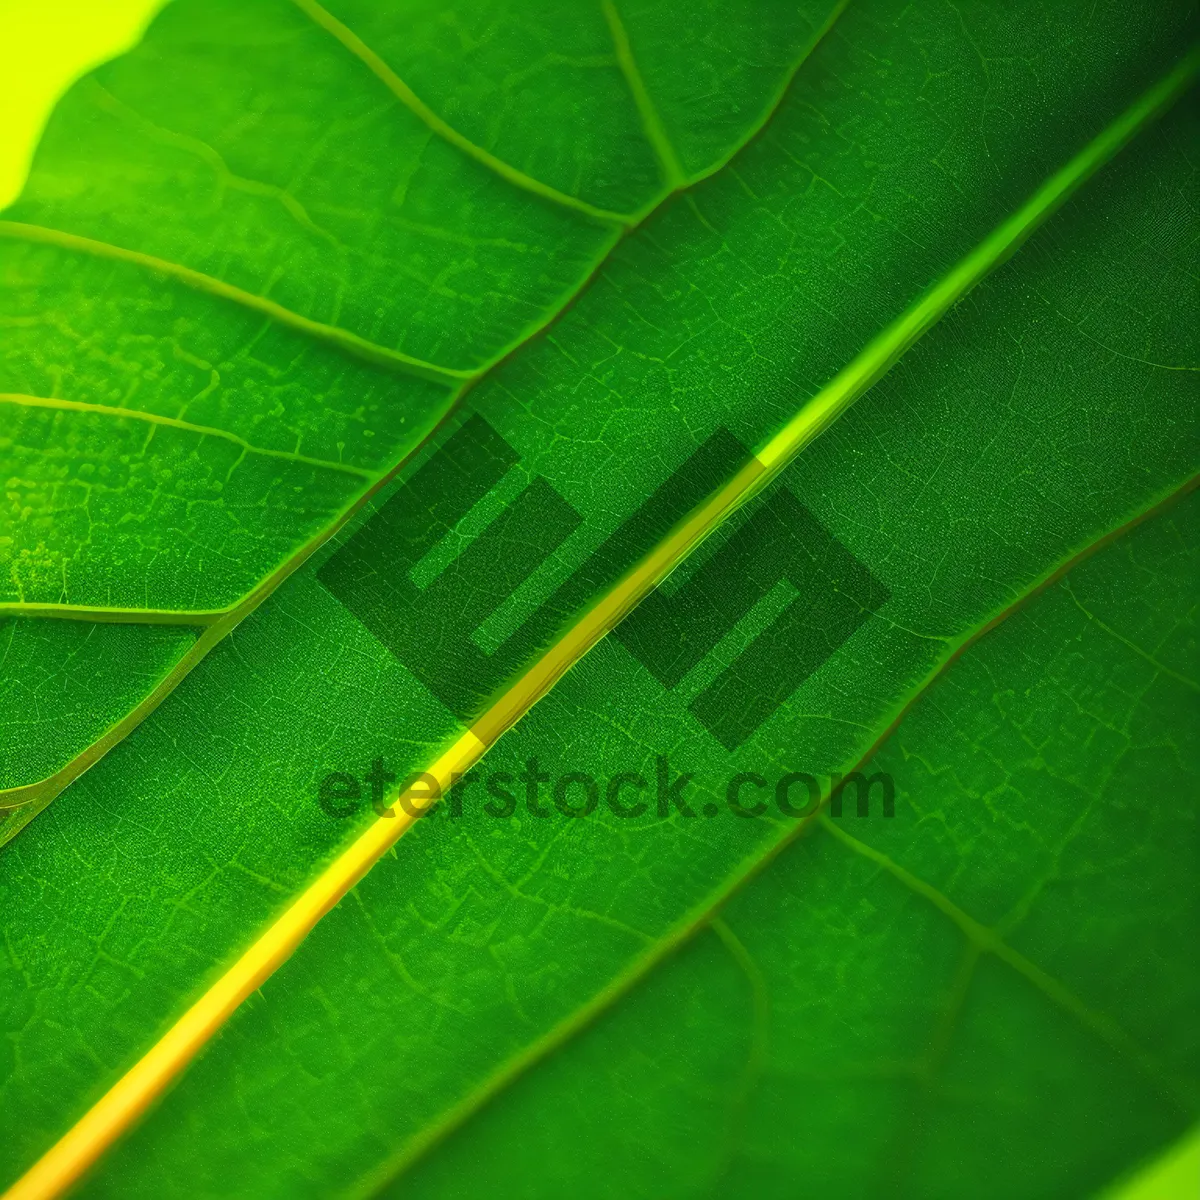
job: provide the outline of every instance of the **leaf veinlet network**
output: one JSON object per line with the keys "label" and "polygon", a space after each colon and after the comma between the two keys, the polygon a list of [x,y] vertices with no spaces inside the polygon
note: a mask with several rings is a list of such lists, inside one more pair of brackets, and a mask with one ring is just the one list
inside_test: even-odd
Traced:
{"label": "leaf veinlet network", "polygon": [[1179,953],[1196,910],[1194,820],[1195,575],[1200,449],[1190,425],[1194,299],[1180,264],[1195,178],[1192,27],[1180,9],[958,7],[893,0],[690,8],[616,1],[507,14],[484,4],[395,15],[372,0],[173,0],[138,49],[72,88],[0,240],[0,447],[15,541],[0,541],[0,779],[4,841],[59,792],[54,809],[5,846],[0,1097],[16,1113],[2,1152],[9,1195],[295,1196],[335,1192],[426,1200],[457,1193],[759,1195],[805,1187],[833,1196],[1093,1194],[1176,1138],[1200,1115],[1190,1011],[1200,979]]}
{"label": "leaf veinlet network", "polygon": [[[620,17],[611,3],[604,10],[623,71],[646,125],[647,136],[661,157],[664,185],[658,196],[635,214],[614,214],[583,205],[583,216],[619,226],[618,232],[559,306],[529,327],[519,338],[484,364],[470,369],[448,368],[418,360],[367,341],[350,331],[311,320],[268,299],[173,262],[60,230],[0,219],[0,236],[61,246],[71,251],[128,261],[136,267],[178,278],[184,285],[246,307],[367,361],[452,387],[443,412],[452,412],[470,390],[549,327],[581,291],[594,281],[622,238],[645,223],[670,197],[722,169],[740,148],[736,144],[706,170],[685,180],[637,71]],[[139,724],[215,646],[401,470],[408,458],[407,454],[384,472],[373,474],[343,462],[335,468],[373,481],[324,528],[304,541],[289,558],[275,566],[256,587],[233,604],[219,609],[178,611],[176,618],[169,607],[129,608],[111,605],[0,601],[0,620],[7,613],[31,618],[162,624],[173,623],[203,629],[192,649],[152,688],[138,705],[54,773],[38,781],[0,790],[0,807],[26,808],[28,820],[48,804],[63,788]],[[312,0],[293,0],[302,11],[367,66],[396,97],[438,136],[498,173],[506,181],[576,210],[580,205],[477,148],[429,109],[365,44]],[[835,5],[789,69],[770,104],[741,141],[749,140],[767,126],[796,72],[835,21],[843,5]],[[31,396],[22,403],[37,405],[69,404]],[[298,460],[324,466],[320,461],[297,455]],[[236,435],[213,431],[245,445]],[[286,453],[263,449],[268,455]]]}
{"label": "leaf veinlet network", "polygon": [[[425,772],[447,790],[452,775],[463,772],[581,656],[631,608],[710,529],[763,487],[795,454],[853,402],[899,354],[998,262],[1006,258],[1061,201],[1179,93],[1196,71],[1194,58],[1165,78],[1035,194],[1031,200],[952,270],[946,280],[906,313],[804,409],[759,455],[699,507],[574,625],[501,697]],[[411,822],[393,817],[375,822],[332,864],[172,1029],[25,1178],[22,1185],[34,1196],[79,1176],[199,1049],[237,1006],[283,962],[308,931],[406,830]]]}

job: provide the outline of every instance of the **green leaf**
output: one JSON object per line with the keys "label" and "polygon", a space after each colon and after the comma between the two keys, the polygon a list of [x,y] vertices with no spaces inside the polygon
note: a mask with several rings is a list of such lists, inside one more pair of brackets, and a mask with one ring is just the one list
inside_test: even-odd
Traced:
{"label": "green leaf", "polygon": [[1200,636],[1195,580],[1200,569],[1200,499],[1194,494],[1081,564],[972,647],[930,689],[864,769],[896,781],[895,818],[883,817],[877,784],[871,816],[820,817],[686,942],[604,1011],[596,1023],[500,1091],[479,1115],[383,1194],[419,1198],[462,1196],[792,1195],[861,1196],[1086,1196],[1193,1124],[1200,1110],[1199,969],[1185,954],[1200,915],[1200,847],[1194,798],[1200,791],[1197,709]]}
{"label": "green leaf", "polygon": [[[4,1104],[23,1115],[5,1148],[13,1176],[75,1121],[373,814],[334,819],[316,804],[323,776],[385,759],[397,776],[421,767],[704,495],[868,349],[893,336],[972,255],[1002,256],[997,230],[1172,77],[1186,14],[1080,10],[873,4],[849,9],[807,60],[771,121],[737,158],[628,236],[561,320],[492,373],[384,492],[184,680],[175,696],[4,851],[2,901],[11,920],[4,987],[15,1030]],[[1190,249],[1191,111],[1178,110],[1139,139],[1003,269],[983,284],[753,504],[713,537],[655,599],[585,659],[507,739],[486,768],[541,755],[545,769],[610,775],[614,763],[653,778],[660,754],[719,789],[731,772],[796,765],[827,777],[860,761],[960,648],[1068,561],[1188,483],[1200,457],[1189,420],[1195,294],[1174,256]],[[678,947],[721,899],[795,833],[795,821],[685,818],[453,820],[443,813],[412,830],[237,1017],[195,1070],[92,1181],[94,1191],[122,1194],[324,1194],[375,1180]],[[780,528],[779,504],[799,505],[830,536],[819,564],[827,658],[795,639],[793,576],[815,582],[798,558],[680,680],[688,630],[723,633],[710,604],[728,564],[758,566]],[[741,670],[772,626],[814,667],[762,710],[760,677]],[[478,504],[457,508],[477,471],[437,481],[469,446],[498,477]],[[756,720],[724,727],[698,699],[726,686]],[[403,622],[386,623],[389,590],[424,641],[415,656]],[[502,574],[519,553],[539,563],[517,587]],[[372,580],[371,547],[400,559]],[[427,613],[414,596],[441,587],[444,601]]]}
{"label": "green leaf", "polygon": [[[56,109],[23,195],[0,222],[0,316],[6,343],[0,367],[0,438],[8,480],[0,536],[0,623],[50,680],[43,716],[58,732],[30,755],[13,745],[0,780],[11,804],[43,804],[150,711],[194,664],[389,477],[471,385],[562,311],[617,241],[669,195],[718,168],[770,113],[834,7],[824,0],[764,12],[749,2],[690,10],[682,43],[662,6],[634,6],[624,19],[610,5],[583,18],[560,5],[499,29],[482,9],[447,27],[436,5],[411,5],[402,17],[375,4],[342,5],[337,16],[314,3],[179,3],[167,7],[138,49],[85,78]],[[81,723],[60,696],[85,685],[75,674],[75,647],[109,636],[92,619],[180,623],[173,657],[138,648],[155,663],[135,690],[113,654],[107,679],[87,675],[93,714]],[[667,133],[680,144],[669,165],[655,156]],[[46,635],[39,621],[70,617],[81,623]],[[643,43],[644,73],[631,60],[630,37]]]}
{"label": "green leaf", "polygon": [[[617,769],[655,778],[657,754],[669,756],[673,774],[695,773],[690,806],[719,805],[720,818],[619,820],[603,808],[586,821],[518,815],[493,822],[473,803],[460,819],[421,822],[311,937],[95,1182],[95,1194],[170,1194],[175,1180],[217,1193],[236,1175],[250,1195],[303,1191],[330,1177],[351,1192],[387,1177],[530,1062],[548,1052],[675,952],[722,901],[797,833],[797,822],[774,813],[755,821],[725,814],[725,782],[738,772],[810,771],[821,778],[852,769],[958,651],[1050,576],[1158,500],[1157,489],[1137,507],[1105,490],[1134,430],[1150,431],[1141,402],[1178,404],[1177,373],[1109,354],[1100,366],[1091,329],[1078,330],[1072,312],[1104,313],[1117,294],[1129,301],[1130,265],[1154,245],[1193,169],[1177,151],[1188,113],[1113,167],[1037,241],[913,351],[902,374],[891,375],[785,475],[785,485],[865,561],[881,564],[893,599],[764,726],[732,754],[698,725],[688,688],[665,690],[617,638],[600,645],[482,764],[516,776],[532,756],[554,778],[579,770],[605,781]],[[1083,760],[1044,828],[987,822],[977,806],[958,804],[959,837],[921,828],[913,860],[976,922],[999,923],[1037,878],[1049,873],[1053,839],[1062,840],[1126,743],[1100,736],[1121,711],[1100,709],[1094,734],[1082,720],[1058,750]],[[1083,1188],[1170,1137],[1185,1118],[1153,1082],[1138,1084],[1139,1120],[1117,1132],[1124,1111],[1103,1111],[1105,1139],[1078,1138],[1068,1158],[1030,1127],[958,1126],[966,1173],[1024,1136],[1032,1170],[1073,1172]],[[893,1020],[913,1059],[961,959],[962,937],[928,899],[905,901],[923,943],[904,957]],[[1124,617],[1098,607],[1098,615],[1129,640],[1156,648],[1194,602],[1192,558],[1148,570]],[[1073,1016],[1026,1014],[1013,994],[1001,1055],[1031,1036],[1082,1071],[1106,1069],[1104,1051]],[[1135,1030],[1146,1038],[1187,1037],[1195,975],[1185,971],[1166,931],[1159,970],[1144,983],[1160,997]],[[1017,733],[976,728],[980,793],[1041,769]],[[674,1043],[680,1053],[698,1039],[744,1063],[744,1022],[731,1049],[717,1033],[733,1006],[702,991]],[[865,888],[881,871],[838,852],[827,885],[850,915],[886,907]],[[878,931],[855,942],[865,971],[893,975],[888,902]],[[1183,866],[1150,850],[1128,869],[1178,891]],[[1077,978],[1071,982],[1103,1013],[1128,979]],[[806,943],[782,933],[780,951],[799,973],[796,987],[809,996]],[[886,1133],[887,1094],[844,1116]],[[1147,899],[1104,961],[1116,962],[1129,939],[1144,945]],[[960,513],[966,490],[984,513],[973,539],[947,513]],[[1170,717],[1162,745],[1195,709],[1163,703],[1141,718]],[[1191,1088],[1195,1120],[1195,1057],[1173,1061],[1170,1043],[1158,1054]],[[541,1158],[528,1152],[524,1170],[533,1194],[558,1194],[533,1167]],[[866,476],[857,447],[884,451],[886,475]],[[936,810],[925,771],[893,769]],[[1070,934],[1096,901],[1079,896],[1061,916]],[[850,994],[840,994],[827,1023],[854,1026]],[[214,1107],[237,1095],[244,1121],[223,1126]],[[1181,794],[1171,757],[1160,757],[1162,794]],[[1196,847],[1177,832],[1162,835],[1193,870]],[[1135,682],[1111,681],[1109,705],[1138,698]],[[1195,741],[1175,735],[1184,769],[1196,772]],[[1033,648],[1015,666],[1029,678],[1050,652]],[[1095,686],[1111,662],[1100,656],[1079,686]],[[1154,437],[1139,436],[1132,459],[1144,469]],[[877,519],[885,477],[895,519]],[[1122,917],[1121,875],[1104,911]],[[805,872],[784,872],[804,905]],[[1026,1105],[1021,1078],[1011,1083],[1012,1105]],[[896,823],[899,854],[915,823]],[[1068,644],[1063,664],[1090,662]],[[367,758],[330,765],[365,771]],[[813,902],[823,912],[835,904],[823,891]],[[1041,544],[1044,567],[1023,557]],[[1156,670],[1134,654],[1146,682]],[[1128,854],[1119,836],[1108,858]],[[756,913],[765,938],[772,914]],[[1180,896],[1184,924],[1195,912]],[[1022,556],[1004,563],[1006,543]],[[1014,340],[1028,352],[1012,362]]]}

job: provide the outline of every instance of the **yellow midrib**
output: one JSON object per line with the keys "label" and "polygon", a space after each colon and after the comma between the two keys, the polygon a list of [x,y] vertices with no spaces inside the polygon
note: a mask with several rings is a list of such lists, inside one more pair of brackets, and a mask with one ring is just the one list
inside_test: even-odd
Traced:
{"label": "yellow midrib", "polygon": [[[1028,200],[874,340],[805,405],[783,429],[610,590],[427,769],[444,791],[453,775],[465,773],[505,731],[709,533],[779,473],[802,448],[818,436],[886,371],[895,360],[988,272],[1006,260],[1066,198],[1189,87],[1200,67],[1200,49],[1196,49],[1033,194]],[[283,911],[264,933],[106,1094],[6,1192],[0,1200],[48,1200],[70,1187],[166,1088],[236,1008],[278,968],[323,915],[345,895],[413,823],[404,808],[389,810],[371,825]],[[409,791],[410,801],[424,801],[426,793]]]}
{"label": "yellow midrib", "polygon": [[[73,251],[126,262],[176,278],[185,285],[259,311],[286,326],[377,365],[400,370],[453,387],[447,412],[472,388],[545,329],[583,292],[609,257],[616,244],[611,242],[559,307],[543,315],[513,341],[476,368],[450,368],[398,353],[342,328],[315,321],[281,305],[183,265],[110,243],[44,226],[0,219],[0,237],[53,245]],[[278,571],[240,600],[224,609],[191,611],[115,606],[0,602],[0,618],[7,614],[39,618],[138,624],[211,625],[236,612],[243,614],[272,590],[268,585]],[[637,214],[615,214],[624,235],[635,231],[678,189],[693,186],[724,168],[744,145],[762,131],[774,115],[801,66],[835,24],[849,0],[838,0],[786,71],[781,84],[743,138],[704,170],[657,195]],[[369,47],[312,0],[294,0],[311,19],[338,39],[389,87],[394,74]],[[480,160],[492,169],[499,162],[450,127],[414,96],[417,106],[406,105],[437,134]],[[505,163],[500,175],[521,186],[545,187]],[[325,540],[358,510],[357,503],[339,514],[319,540]],[[378,480],[375,491],[403,466],[404,459]],[[306,542],[295,566],[316,547]],[[401,92],[413,95],[401,82]]]}
{"label": "yellow midrib", "polygon": [[[761,857],[743,861],[679,926],[663,936],[591,998],[545,1034],[499,1065],[482,1083],[424,1129],[347,1197],[369,1200],[406,1171],[517,1078],[611,1008],[671,953],[712,923],[730,896],[751,882],[778,853],[807,833],[816,816],[801,821]],[[1150,506],[1060,562],[1033,582],[1017,597],[957,639],[935,665],[913,687],[849,770],[862,770],[907,715],[963,653],[1036,596],[1065,577],[1078,564],[1200,486],[1200,474],[1167,495],[1158,497]],[[822,809],[830,796],[822,797]]]}

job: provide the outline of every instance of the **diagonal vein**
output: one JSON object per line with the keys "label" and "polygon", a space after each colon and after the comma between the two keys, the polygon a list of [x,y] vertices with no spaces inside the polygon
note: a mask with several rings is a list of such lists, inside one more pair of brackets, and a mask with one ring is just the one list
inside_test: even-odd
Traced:
{"label": "diagonal vein", "polygon": [[657,155],[665,184],[673,190],[687,185],[687,175],[674,148],[658,110],[645,84],[632,51],[627,32],[613,0],[601,0],[601,6],[612,37],[618,62],[634,100],[648,141]]}
{"label": "diagonal vein", "polygon": [[563,192],[527,174],[468,139],[421,100],[384,60],[359,37],[315,0],[293,0],[297,7],[317,25],[328,33],[364,64],[393,94],[397,99],[439,137],[518,188],[605,224],[627,227],[637,223],[637,217],[597,207],[579,198]]}
{"label": "diagonal vein", "polygon": [[[9,601],[0,603],[0,619],[10,615],[42,619],[72,620],[98,623],[206,626],[215,623],[222,615],[222,610],[179,610],[110,606],[100,606]],[[3,801],[5,792],[0,789],[0,809],[8,806]]]}
{"label": "diagonal vein", "polygon": [[[614,977],[587,1001],[539,1039],[502,1064],[476,1088],[427,1127],[352,1194],[364,1200],[400,1176],[537,1063],[581,1033],[691,939],[712,925],[726,903],[772,863],[779,854],[813,828],[814,817],[798,823],[792,833],[718,883],[712,894],[619,975]],[[1033,598],[1058,581],[1082,561],[1200,486],[1198,475],[1173,492],[1072,555],[1026,589],[1003,610],[965,634],[925,678],[918,682],[892,719],[859,758],[851,770],[861,769],[933,686],[964,652]],[[822,797],[822,807],[828,803],[829,795]]]}
{"label": "diagonal vein", "polygon": [[[431,763],[427,771],[446,792],[456,774],[459,778],[585,654],[711,532],[772,479],[877,380],[927,330],[990,271],[1008,259],[1071,194],[1190,86],[1200,66],[1200,48],[1196,48],[1057,172],[806,403],[785,427],[603,596]],[[404,834],[430,793],[400,796],[410,803],[387,809],[318,875],[179,1019],[5,1194],[0,1200],[49,1200],[73,1185],[171,1084],[234,1011],[281,966],[316,924]],[[391,1169],[400,1170],[432,1141],[419,1139]],[[657,947],[636,964],[641,973],[661,955]],[[675,934],[674,946],[712,912]],[[520,1058],[527,1064],[537,1059],[532,1046]],[[604,993],[616,993],[617,980]]]}
{"label": "diagonal vein", "polygon": [[1076,608],[1092,623],[1099,629],[1119,642],[1132,652],[1147,662],[1159,672],[1181,683],[1193,691],[1200,692],[1200,683],[1166,665],[1154,654],[1146,650],[1105,622],[1090,609],[1082,603],[1068,583],[1065,589]]}
{"label": "diagonal vein", "polygon": [[911,891],[926,900],[953,922],[980,952],[992,954],[1011,968],[1123,1058],[1129,1061],[1172,1096],[1185,1112],[1191,1112],[1196,1100],[1191,1091],[1169,1073],[1108,1015],[1092,1009],[1065,985],[1007,943],[998,931],[975,920],[939,890],[875,848],[855,838],[822,813],[820,825],[851,851],[886,871]]}
{"label": "diagonal vein", "polygon": [[95,239],[40,225],[0,219],[0,237],[42,244],[133,264],[175,279],[193,288],[259,312],[285,326],[336,346],[360,359],[455,388],[477,377],[477,371],[443,367],[376,344],[346,329],[316,321],[283,306],[274,301],[178,263]]}
{"label": "diagonal vein", "polygon": [[194,625],[204,627],[195,644],[137,704],[98,739],[50,775],[32,783],[0,790],[0,810],[23,808],[26,814],[21,826],[6,826],[0,835],[8,837],[50,803],[71,782],[108,752],[144,720],[209,652],[287,578],[301,567],[325,542],[342,528],[367,502],[393,480],[405,464],[403,459],[368,485],[325,529],[321,530],[276,567],[253,590],[229,608],[221,610],[187,611],[9,604],[0,607],[0,616],[15,615],[122,623]]}
{"label": "diagonal vein", "polygon": [[[527,327],[513,342],[475,370],[456,370],[418,361],[360,339],[353,334],[314,322],[203,274],[154,257],[57,230],[0,220],[0,236],[52,244],[75,251],[120,259],[176,278],[182,283],[236,303],[247,303],[294,329],[332,343],[369,361],[422,375],[430,367],[440,382],[456,387],[444,419],[469,390],[553,324],[582,292],[598,277],[620,239],[644,223],[674,192],[665,190],[638,212],[635,225],[622,228],[563,302]],[[314,539],[310,540],[237,604],[215,613],[63,606],[0,605],[0,616],[10,613],[41,617],[133,623],[173,623],[212,626],[182,662],[183,670],[173,671],[100,742],[88,747],[52,775],[28,785],[0,791],[0,809],[27,806],[34,812],[40,811],[83,770],[134,728],[217,642],[361,508],[366,499],[396,476],[407,462],[404,457]],[[833,27],[849,1],[839,0],[793,61],[777,89],[744,138],[687,183],[690,187],[726,168],[737,152],[766,129],[803,64]]]}
{"label": "diagonal vein", "polygon": [[347,464],[315,458],[298,453],[255,446],[229,431],[202,425],[145,411],[63,399],[38,397],[16,393],[0,393],[0,403],[25,407],[100,415],[120,420],[133,420],[227,441],[239,447],[246,453],[300,463],[318,468],[352,474],[364,479],[374,479],[373,472]]}

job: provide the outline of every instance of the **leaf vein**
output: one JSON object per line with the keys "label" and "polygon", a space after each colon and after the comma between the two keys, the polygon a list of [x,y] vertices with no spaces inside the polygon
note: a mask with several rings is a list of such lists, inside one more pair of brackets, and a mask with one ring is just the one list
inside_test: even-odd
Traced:
{"label": "leaf vein", "polygon": [[[1200,47],[1196,47],[1054,174],[915,303],[899,315],[816,395],[755,455],[567,630],[428,768],[438,783],[465,772],[706,536],[759,491],[843,413],[990,271],[1006,261],[1079,187],[1190,87],[1200,66]],[[316,880],[306,888],[203,995],[14,1186],[31,1194],[68,1187],[124,1132],[133,1117],[165,1090],[243,1001],[279,967],[314,926],[404,834],[410,824],[392,809],[368,826]],[[671,942],[678,945],[711,911],[677,932]],[[418,1137],[399,1161],[406,1164],[426,1141]],[[656,957],[653,947],[633,965],[644,970]],[[534,1043],[517,1058],[526,1065],[536,1060]],[[454,1112],[468,1113],[470,1096]],[[612,994],[618,979],[603,994]]]}
{"label": "leaf vein", "polygon": [[374,365],[387,367],[447,386],[456,387],[475,379],[480,372],[474,370],[443,367],[372,342],[346,329],[313,320],[274,301],[178,263],[95,239],[51,227],[0,219],[0,237],[51,246],[133,264],[172,278],[195,289],[259,312],[283,325],[335,346]]}
{"label": "leaf vein", "polygon": [[64,399],[38,397],[17,393],[0,393],[0,403],[24,407],[101,415],[120,420],[135,420],[158,426],[171,428],[201,436],[218,438],[229,442],[252,454],[296,462],[305,465],[350,474],[369,480],[375,477],[370,471],[347,464],[312,457],[295,452],[258,447],[231,432],[145,411]]}
{"label": "leaf vein", "polygon": [[821,826],[851,851],[886,871],[912,892],[930,903],[955,924],[981,953],[990,953],[1008,966],[1107,1045],[1159,1086],[1188,1114],[1197,1102],[1191,1089],[1167,1071],[1107,1014],[1094,1010],[1064,984],[1007,943],[996,929],[978,922],[932,885],[918,877],[884,853],[852,836],[823,813],[819,818]]}
{"label": "leaf vein", "polygon": [[676,190],[688,184],[688,177],[670,139],[661,116],[647,88],[636,61],[626,30],[613,0],[601,0],[601,5],[613,42],[618,63],[636,105],[646,139],[656,154],[664,182],[671,189]]}
{"label": "leaf vein", "polygon": [[468,139],[421,100],[384,60],[350,29],[314,0],[292,0],[301,11],[363,63],[405,107],[417,117],[435,134],[509,183],[560,206],[574,210],[591,219],[607,224],[628,227],[636,223],[637,216],[603,209],[555,188],[527,174]]}

